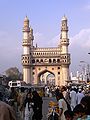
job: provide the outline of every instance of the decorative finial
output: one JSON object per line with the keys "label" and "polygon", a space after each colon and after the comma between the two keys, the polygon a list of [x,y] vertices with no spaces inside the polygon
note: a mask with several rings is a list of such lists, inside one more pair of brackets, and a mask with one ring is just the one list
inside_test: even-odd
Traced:
{"label": "decorative finial", "polygon": [[24,21],[29,21],[28,17],[27,16],[26,14]]}
{"label": "decorative finial", "polygon": [[62,21],[65,20],[67,20],[67,17],[65,15],[65,13],[62,19]]}

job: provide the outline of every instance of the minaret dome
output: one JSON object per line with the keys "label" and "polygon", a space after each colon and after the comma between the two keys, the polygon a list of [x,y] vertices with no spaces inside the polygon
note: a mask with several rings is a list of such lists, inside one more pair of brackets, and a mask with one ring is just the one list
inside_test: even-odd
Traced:
{"label": "minaret dome", "polygon": [[24,20],[24,27],[29,27],[29,20],[27,16],[26,16]]}
{"label": "minaret dome", "polygon": [[62,19],[62,21],[68,20],[66,19],[68,18],[64,15]]}
{"label": "minaret dome", "polygon": [[27,16],[26,16],[24,20],[24,22],[28,22],[29,20]]}

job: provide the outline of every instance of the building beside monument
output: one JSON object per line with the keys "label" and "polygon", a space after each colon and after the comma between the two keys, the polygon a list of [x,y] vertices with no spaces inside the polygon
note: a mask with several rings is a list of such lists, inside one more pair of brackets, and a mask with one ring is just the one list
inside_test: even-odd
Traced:
{"label": "building beside monument", "polygon": [[[23,73],[23,79],[26,83],[35,84],[40,84],[42,83],[47,84],[47,82],[52,81],[56,85],[63,85],[67,84],[67,80],[68,82],[70,78],[69,71],[70,59],[70,55],[68,51],[69,42],[68,35],[68,31],[67,18],[64,16],[61,21],[61,30],[59,44],[57,47],[43,48],[39,48],[38,46],[34,46],[33,43],[34,38],[33,34],[33,30],[29,25],[29,20],[26,15],[24,20],[23,33],[23,45],[22,43],[23,49],[22,59]],[[50,75],[50,77],[48,76]],[[49,77],[49,80],[48,78]]]}

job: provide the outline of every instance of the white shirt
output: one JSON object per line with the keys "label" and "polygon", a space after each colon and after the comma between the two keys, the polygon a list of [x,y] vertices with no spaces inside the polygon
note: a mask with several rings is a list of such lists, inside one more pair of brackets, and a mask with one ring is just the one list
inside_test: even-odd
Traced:
{"label": "white shirt", "polygon": [[[32,120],[33,113],[34,113],[33,110],[32,106],[29,104],[29,106],[28,106],[28,103],[26,103],[26,107],[25,107],[25,117],[24,120]],[[28,107],[30,108],[28,109]],[[29,109],[30,109],[30,110]]]}
{"label": "white shirt", "polygon": [[76,105],[76,93],[73,89],[72,91],[70,91],[71,103],[71,105],[72,111],[73,109]]}
{"label": "white shirt", "polygon": [[59,109],[62,109],[63,111],[60,118],[62,118],[59,120],[67,120],[65,118],[64,113],[67,109],[67,104],[64,99],[61,99],[58,101]]}
{"label": "white shirt", "polygon": [[80,104],[81,99],[85,96],[84,95],[81,91],[81,94],[79,91],[76,95],[76,98],[77,104]]}

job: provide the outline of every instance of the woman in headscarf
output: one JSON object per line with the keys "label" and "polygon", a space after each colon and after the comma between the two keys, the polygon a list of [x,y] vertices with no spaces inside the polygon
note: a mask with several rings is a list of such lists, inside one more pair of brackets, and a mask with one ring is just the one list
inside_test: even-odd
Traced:
{"label": "woman in headscarf", "polygon": [[32,120],[33,112],[34,114],[33,110],[33,106],[34,104],[32,100],[32,96],[30,92],[29,92],[26,97],[24,104],[25,110],[25,119],[23,120]]}
{"label": "woman in headscarf", "polygon": [[59,113],[59,120],[66,120],[65,117],[64,112],[68,109],[66,100],[65,99],[62,93],[60,91],[56,96],[57,102],[58,100]]}
{"label": "woman in headscarf", "polygon": [[33,91],[32,96],[33,94],[33,98],[32,98],[34,103],[33,110],[34,111],[33,120],[41,120],[42,118],[42,106],[43,100],[42,102],[42,97],[40,97],[38,93],[36,92],[38,91]]}

